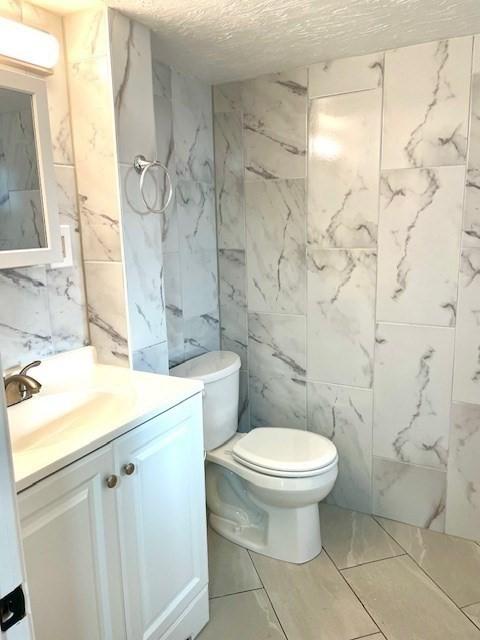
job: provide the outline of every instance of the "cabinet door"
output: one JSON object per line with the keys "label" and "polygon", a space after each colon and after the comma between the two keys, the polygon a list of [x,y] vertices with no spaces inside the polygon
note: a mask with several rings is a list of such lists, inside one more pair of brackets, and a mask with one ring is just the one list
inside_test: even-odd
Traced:
{"label": "cabinet door", "polygon": [[[122,486],[117,496],[125,591],[125,607],[129,640],[157,640],[163,634],[208,582],[206,539],[202,417],[201,396],[196,396],[120,438],[114,443],[116,463],[122,474]],[[124,465],[134,465],[133,473],[126,475],[132,468]]]}
{"label": "cabinet door", "polygon": [[113,447],[108,446],[44,480],[19,495],[19,503],[22,534],[34,628],[36,640],[120,640],[125,637],[125,629],[115,497],[116,489],[108,489],[105,480],[107,475],[114,471]]}

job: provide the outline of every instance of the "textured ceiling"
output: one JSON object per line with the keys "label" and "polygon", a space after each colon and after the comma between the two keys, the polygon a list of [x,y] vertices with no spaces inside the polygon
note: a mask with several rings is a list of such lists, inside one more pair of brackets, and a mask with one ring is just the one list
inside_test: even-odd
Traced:
{"label": "textured ceiling", "polygon": [[163,59],[168,63],[214,83],[251,77],[267,72],[281,70],[338,57],[361,54],[454,36],[480,32],[480,0],[108,0],[108,4],[145,23],[159,34]]}

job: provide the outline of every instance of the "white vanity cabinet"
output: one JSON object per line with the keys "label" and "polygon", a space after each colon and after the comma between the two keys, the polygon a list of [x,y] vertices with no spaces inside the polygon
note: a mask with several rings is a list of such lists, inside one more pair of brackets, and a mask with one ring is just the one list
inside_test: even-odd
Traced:
{"label": "white vanity cabinet", "polygon": [[196,395],[162,414],[129,431],[112,442],[19,494],[19,506],[34,627],[36,640],[185,640],[196,635],[208,619],[208,586],[201,395]]}

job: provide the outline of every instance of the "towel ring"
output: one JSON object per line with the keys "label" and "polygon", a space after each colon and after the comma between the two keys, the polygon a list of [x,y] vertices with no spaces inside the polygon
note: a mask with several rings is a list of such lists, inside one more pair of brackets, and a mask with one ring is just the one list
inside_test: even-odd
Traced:
{"label": "towel ring", "polygon": [[[173,188],[171,179],[167,168],[164,164],[157,160],[149,161],[146,160],[145,156],[141,155],[137,155],[134,160],[133,166],[135,170],[140,176],[140,184],[139,184],[141,196],[144,204],[148,211],[152,213],[164,213],[171,201],[173,194]],[[144,182],[147,174],[152,167],[159,167],[164,171],[167,181],[167,190],[168,194],[166,199],[166,203],[161,208],[157,209],[152,208],[147,201],[144,192]]]}

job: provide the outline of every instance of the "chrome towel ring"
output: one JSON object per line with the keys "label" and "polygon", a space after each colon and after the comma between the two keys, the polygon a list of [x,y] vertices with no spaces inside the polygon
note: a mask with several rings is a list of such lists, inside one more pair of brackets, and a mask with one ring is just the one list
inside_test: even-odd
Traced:
{"label": "chrome towel ring", "polygon": [[[152,213],[163,213],[169,205],[173,196],[173,185],[167,168],[164,164],[157,160],[149,161],[142,155],[137,155],[134,160],[133,166],[135,170],[140,176],[140,184],[139,184],[141,196],[144,204],[148,211]],[[153,208],[148,202],[144,193],[144,183],[146,176],[152,167],[160,167],[165,173],[167,184],[167,195],[165,203],[161,208],[157,209]]]}

